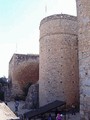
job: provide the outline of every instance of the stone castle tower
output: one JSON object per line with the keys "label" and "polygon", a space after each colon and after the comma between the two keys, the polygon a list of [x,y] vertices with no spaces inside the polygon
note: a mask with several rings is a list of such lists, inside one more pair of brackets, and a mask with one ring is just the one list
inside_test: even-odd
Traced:
{"label": "stone castle tower", "polygon": [[[39,100],[40,106],[46,105],[46,104],[51,102],[57,99],[57,100],[61,100],[66,101],[67,105],[70,105],[79,101],[79,92],[80,94],[80,108],[81,120],[89,120],[90,118],[90,54],[90,4],[90,0],[76,0],[77,7],[77,11],[78,15],[76,19],[76,17],[63,14],[59,15],[53,15],[45,18],[41,21],[40,26],[40,64],[38,61],[39,67]],[[13,65],[14,61],[15,60],[11,61],[10,66],[11,71],[9,71],[10,73],[10,79],[13,75],[14,67]],[[16,84],[16,80],[13,80],[13,83]],[[79,60],[79,65],[78,63]]]}
{"label": "stone castle tower", "polygon": [[46,104],[54,101],[55,100],[61,100],[66,101],[67,105],[70,105],[79,101],[79,89],[78,62],[78,48],[77,29],[77,19],[76,17],[63,14],[59,14],[61,15],[53,15],[45,18],[41,21],[40,26],[40,54],[39,73],[39,96],[40,106],[46,105]]}
{"label": "stone castle tower", "polygon": [[78,21],[78,36],[79,44],[78,42],[79,52],[79,68],[80,84],[80,109],[81,119],[85,120],[89,120],[90,118],[90,0],[76,0],[77,5]]}
{"label": "stone castle tower", "polygon": [[16,94],[17,95],[21,97],[23,96],[24,92],[23,90],[27,87],[27,85],[36,83],[38,81],[39,77],[39,57],[38,55],[28,54],[14,54],[11,59],[9,63],[9,77],[8,77],[12,82],[12,93],[11,97],[14,98],[15,98]]}

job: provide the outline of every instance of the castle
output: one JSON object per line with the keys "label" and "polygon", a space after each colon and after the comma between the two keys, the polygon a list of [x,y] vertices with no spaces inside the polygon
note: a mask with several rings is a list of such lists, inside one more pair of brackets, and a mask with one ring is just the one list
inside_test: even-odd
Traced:
{"label": "castle", "polygon": [[90,64],[89,66],[90,58],[90,30],[90,1],[88,0],[76,0],[77,8],[77,17],[72,16],[63,14],[50,16],[43,19],[40,24],[40,46],[39,67],[39,102],[40,106],[42,106],[53,101],[57,99],[60,100],[66,101],[67,105],[69,105],[74,104],[79,102],[79,96],[80,98],[80,110],[81,120],[89,120],[90,118],[90,114],[89,116],[90,110]]}

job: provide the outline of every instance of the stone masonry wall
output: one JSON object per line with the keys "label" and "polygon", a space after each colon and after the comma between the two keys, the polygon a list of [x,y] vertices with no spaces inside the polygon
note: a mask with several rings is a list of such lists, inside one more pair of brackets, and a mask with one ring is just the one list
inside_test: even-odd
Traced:
{"label": "stone masonry wall", "polygon": [[39,88],[39,84],[37,83],[34,84],[29,87],[29,88],[27,96],[25,102],[24,108],[29,109],[34,109],[39,107],[39,93],[38,95],[39,91],[38,92]]}
{"label": "stone masonry wall", "polygon": [[40,26],[40,52],[39,77],[39,102],[40,106],[42,106],[55,100],[62,100],[67,102],[67,105],[75,104],[75,103],[79,102],[79,88],[78,83],[79,85],[78,70],[78,55],[77,53],[78,49],[77,30],[77,19],[76,17],[62,14],[60,15],[53,15],[45,18],[41,21]]}
{"label": "stone masonry wall", "polygon": [[12,82],[12,96],[15,97],[16,95],[21,96],[24,94],[23,90],[29,85],[27,84],[32,84],[37,82],[39,79],[39,56],[37,55],[30,55],[18,54],[14,54],[9,64],[9,78]]}
{"label": "stone masonry wall", "polygon": [[78,21],[78,26],[79,30],[78,34],[79,44],[79,68],[80,84],[80,108],[81,120],[89,120],[90,118],[90,0],[76,0],[77,5]]}

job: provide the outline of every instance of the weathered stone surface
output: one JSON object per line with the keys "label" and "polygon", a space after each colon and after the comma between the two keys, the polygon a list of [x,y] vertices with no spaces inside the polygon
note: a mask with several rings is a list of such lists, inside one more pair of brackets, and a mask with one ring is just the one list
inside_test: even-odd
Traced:
{"label": "weathered stone surface", "polygon": [[37,83],[32,85],[29,87],[29,88],[27,96],[25,102],[25,108],[29,109],[38,108],[39,106],[39,84]]}
{"label": "weathered stone surface", "polygon": [[80,79],[80,106],[81,120],[89,120],[90,118],[90,114],[89,116],[90,112],[90,0],[76,0],[77,5],[78,21],[78,38],[79,42],[78,43],[79,47],[78,45],[79,51],[79,63]]}
{"label": "weathered stone surface", "polygon": [[0,105],[0,119],[3,120],[13,120],[11,119],[15,120],[19,120],[19,116],[18,118],[11,110],[5,103],[1,102]]}
{"label": "weathered stone surface", "polygon": [[28,84],[32,84],[38,81],[39,77],[39,56],[37,55],[30,55],[18,54],[14,54],[9,64],[9,78],[12,82],[12,96],[19,95],[17,96],[21,96],[25,93],[23,91],[27,86]]}
{"label": "weathered stone surface", "polygon": [[79,100],[79,88],[78,61],[78,50],[77,31],[77,18],[73,16],[61,14],[62,15],[53,15],[45,18],[41,21],[40,26],[40,61],[39,84],[39,98],[40,106],[42,106],[55,100],[61,100],[66,101],[68,105],[71,105],[73,103],[77,103]]}

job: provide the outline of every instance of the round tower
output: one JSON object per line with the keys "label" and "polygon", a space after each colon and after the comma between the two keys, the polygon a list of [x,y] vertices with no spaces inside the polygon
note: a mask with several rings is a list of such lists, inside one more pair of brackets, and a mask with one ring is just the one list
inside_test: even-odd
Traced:
{"label": "round tower", "polygon": [[52,102],[56,100],[66,101],[67,105],[70,105],[75,103],[78,102],[79,97],[79,90],[78,83],[79,85],[78,72],[78,56],[77,51],[78,46],[77,39],[77,18],[73,16],[62,14],[57,14],[59,15],[55,15],[49,16],[43,19],[40,24],[40,65],[39,70],[39,100],[40,106],[42,106]]}
{"label": "round tower", "polygon": [[83,119],[85,120],[89,120],[90,118],[90,0],[76,0],[77,5],[78,21],[78,37],[79,43],[78,41],[79,49],[79,73],[80,75],[79,74],[80,82],[80,108],[81,120]]}

